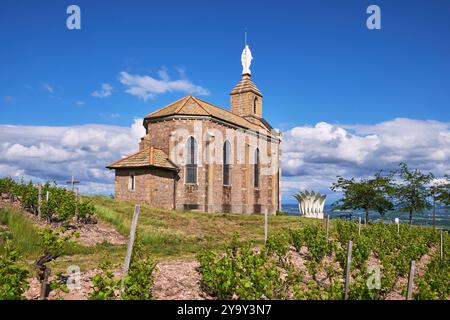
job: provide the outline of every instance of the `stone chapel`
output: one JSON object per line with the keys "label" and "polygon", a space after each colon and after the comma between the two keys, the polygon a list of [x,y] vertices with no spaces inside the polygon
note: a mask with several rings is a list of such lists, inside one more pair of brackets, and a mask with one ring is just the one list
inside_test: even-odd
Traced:
{"label": "stone chapel", "polygon": [[241,79],[230,93],[230,109],[226,110],[193,96],[186,96],[168,105],[145,116],[143,123],[147,134],[141,138],[138,151],[106,166],[115,171],[115,199],[143,202],[158,208],[181,210],[194,210],[204,212],[213,212],[257,214],[262,213],[275,214],[281,207],[280,177],[280,151],[281,135],[263,118],[263,96],[251,78],[250,65],[252,58],[250,48],[246,45],[241,56],[243,70]]}

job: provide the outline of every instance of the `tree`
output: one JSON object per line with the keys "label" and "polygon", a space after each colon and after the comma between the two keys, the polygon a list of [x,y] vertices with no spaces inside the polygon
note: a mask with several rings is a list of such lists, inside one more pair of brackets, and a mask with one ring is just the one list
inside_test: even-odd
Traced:
{"label": "tree", "polygon": [[441,184],[438,185],[436,191],[436,201],[441,204],[447,207],[450,207],[450,176],[446,175],[445,178],[445,182]]}
{"label": "tree", "polygon": [[431,196],[433,204],[433,226],[436,227],[436,204],[445,205],[443,206],[450,207],[450,181],[449,176],[445,176],[445,180],[437,179],[432,182],[430,189]]}
{"label": "tree", "polygon": [[393,204],[390,197],[391,181],[391,176],[382,177],[381,172],[375,174],[373,178],[367,179],[361,179],[357,181],[354,178],[350,179],[345,179],[339,175],[337,182],[333,183],[331,190],[335,192],[340,192],[344,195],[332,205],[335,209],[346,210],[352,209],[357,210],[364,210],[365,214],[365,221],[369,222],[369,211],[372,210],[377,212],[383,216],[388,211],[393,209]]}
{"label": "tree", "polygon": [[413,214],[415,212],[420,212],[431,207],[429,200],[428,200],[431,194],[429,188],[427,187],[433,179],[433,175],[431,173],[425,174],[418,169],[412,170],[409,169],[406,163],[400,163],[400,169],[395,172],[398,175],[400,182],[396,184],[393,190],[393,193],[396,199],[396,204],[399,209],[404,212],[409,212],[409,224],[412,224]]}

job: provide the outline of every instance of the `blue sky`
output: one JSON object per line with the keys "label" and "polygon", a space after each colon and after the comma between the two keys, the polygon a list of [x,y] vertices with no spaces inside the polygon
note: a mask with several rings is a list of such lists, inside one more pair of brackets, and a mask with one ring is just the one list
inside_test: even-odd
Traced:
{"label": "blue sky", "polygon": [[[0,40],[3,45],[0,54],[0,117],[2,124],[67,125],[93,122],[126,125],[135,117],[139,117],[185,94],[181,92],[163,94],[144,101],[125,93],[125,87],[118,81],[120,71],[156,77],[158,70],[165,67],[172,78],[179,78],[177,69],[181,68],[192,82],[209,90],[208,100],[226,108],[229,104],[229,92],[239,79],[241,70],[240,61],[244,31],[248,30],[248,39],[255,58],[252,66],[253,78],[264,94],[264,116],[277,126],[287,126],[324,121],[342,123],[374,123],[397,117],[450,120],[450,46],[450,2],[442,0],[424,1],[331,1],[235,1],[129,1],[2,1],[0,16]],[[69,31],[65,25],[67,6],[73,3],[80,5],[82,16],[82,30]],[[378,4],[382,11],[382,30],[368,30],[365,25],[367,7],[371,4]],[[103,82],[113,86],[112,96],[105,100],[90,96]],[[45,83],[53,88],[53,95],[45,90]],[[77,101],[85,104],[77,107]]]}
{"label": "blue sky", "polygon": [[[42,160],[56,154],[60,160],[59,172],[74,171],[96,190],[107,193],[112,189],[113,177],[104,171],[103,163],[129,151],[130,139],[139,133],[137,119],[191,92],[212,103],[228,108],[230,91],[239,80],[241,72],[240,58],[246,30],[253,55],[252,78],[264,95],[263,116],[286,134],[284,166],[287,200],[292,191],[301,188],[329,189],[330,180],[338,174],[361,176],[385,167],[390,168],[400,161],[407,161],[424,170],[430,170],[440,175],[450,173],[450,18],[450,2],[446,0],[376,1],[349,0],[271,1],[81,1],[24,1],[2,1],[0,8],[0,174],[24,175],[33,178],[50,178],[59,174],[33,166],[49,167]],[[110,141],[91,149],[110,152],[102,158],[95,151],[84,159],[77,151],[83,150],[82,140],[56,139],[72,132],[88,132],[98,135],[121,132],[129,137],[121,140],[124,147],[111,150]],[[81,7],[81,30],[67,30],[66,25],[66,9],[71,3]],[[368,30],[366,9],[371,3],[381,7],[382,30]],[[143,95],[139,80],[157,81]],[[25,137],[6,125],[16,125],[36,138]],[[66,129],[50,129],[45,126],[61,126]]]}

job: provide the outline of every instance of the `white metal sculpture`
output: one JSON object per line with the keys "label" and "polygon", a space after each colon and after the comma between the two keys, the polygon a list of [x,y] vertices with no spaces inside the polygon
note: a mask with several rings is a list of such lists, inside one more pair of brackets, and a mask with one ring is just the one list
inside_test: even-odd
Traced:
{"label": "white metal sculpture", "polygon": [[241,61],[243,69],[242,74],[251,74],[250,68],[251,62],[253,58],[250,50],[248,45],[245,45],[245,47],[243,50],[241,57]]}
{"label": "white metal sculpture", "polygon": [[305,190],[305,192],[299,192],[293,196],[297,199],[299,204],[299,208],[300,214],[306,217],[313,218],[323,219],[324,213],[324,207],[325,203],[326,195],[322,195],[313,191],[309,192],[310,191]]}

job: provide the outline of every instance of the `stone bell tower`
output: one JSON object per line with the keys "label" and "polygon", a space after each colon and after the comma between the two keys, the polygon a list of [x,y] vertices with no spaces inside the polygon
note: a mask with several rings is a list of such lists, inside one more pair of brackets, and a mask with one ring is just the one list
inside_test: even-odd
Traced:
{"label": "stone bell tower", "polygon": [[239,82],[230,93],[231,101],[231,112],[242,117],[253,116],[253,117],[262,118],[262,94],[251,79],[251,74],[250,67],[252,58],[251,52],[248,45],[246,45],[242,53],[241,58],[243,68],[241,80]]}

